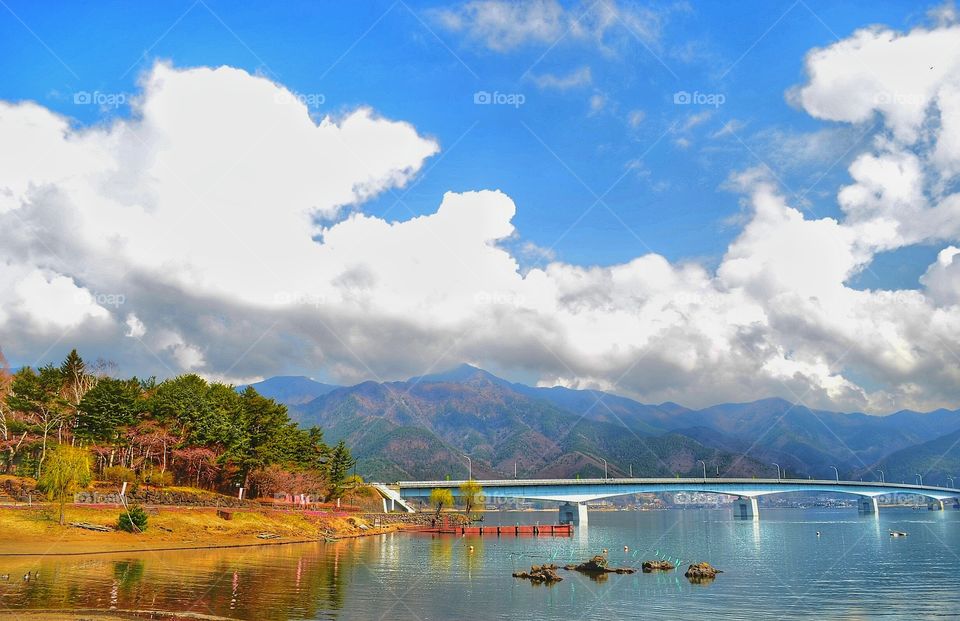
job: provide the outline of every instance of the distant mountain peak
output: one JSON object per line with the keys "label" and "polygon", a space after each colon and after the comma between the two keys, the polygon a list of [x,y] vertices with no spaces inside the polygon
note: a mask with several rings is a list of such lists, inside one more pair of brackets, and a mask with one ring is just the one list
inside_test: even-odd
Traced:
{"label": "distant mountain peak", "polygon": [[422,375],[409,378],[407,381],[411,383],[440,382],[452,382],[461,383],[483,381],[504,386],[509,386],[510,382],[498,377],[487,371],[466,363],[462,363],[459,365],[446,371]]}
{"label": "distant mountain peak", "polygon": [[[322,383],[305,376],[274,376],[257,383],[251,384],[260,394],[292,407],[306,403],[339,387]],[[238,386],[237,390],[242,390],[246,386]]]}

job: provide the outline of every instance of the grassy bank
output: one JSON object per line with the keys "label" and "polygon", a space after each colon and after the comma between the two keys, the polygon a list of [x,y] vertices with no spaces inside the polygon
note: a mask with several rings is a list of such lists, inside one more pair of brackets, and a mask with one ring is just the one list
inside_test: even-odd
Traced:
{"label": "grassy bank", "polygon": [[[116,531],[104,533],[67,526],[58,526],[56,507],[45,505],[30,507],[0,507],[0,556],[22,555],[77,554],[91,553],[262,545],[309,541],[373,534],[395,530],[397,525],[374,529],[364,518],[339,514],[318,514],[289,511],[246,509],[233,510],[231,520],[222,519],[214,508],[151,508],[147,530],[139,534]],[[115,527],[121,510],[113,508],[69,506],[66,511],[66,522],[82,522]],[[262,532],[278,536],[274,539],[257,538]]]}

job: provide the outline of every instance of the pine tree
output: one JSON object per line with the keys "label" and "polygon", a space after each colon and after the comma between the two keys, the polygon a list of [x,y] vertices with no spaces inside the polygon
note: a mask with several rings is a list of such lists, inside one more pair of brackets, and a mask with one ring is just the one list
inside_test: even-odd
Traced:
{"label": "pine tree", "polygon": [[78,353],[76,349],[72,349],[59,368],[62,379],[62,397],[68,409],[67,416],[62,419],[58,428],[58,441],[63,441],[63,427],[70,429],[76,428],[80,413],[79,406],[86,393],[96,384],[96,377],[88,373],[85,363]]}
{"label": "pine tree", "polygon": [[346,479],[351,468],[355,465],[356,461],[352,457],[350,450],[345,444],[342,439],[333,449],[328,465],[328,474],[330,482],[332,496],[338,498],[342,495]]}
{"label": "pine tree", "polygon": [[38,427],[42,436],[41,454],[37,466],[37,477],[39,477],[46,454],[49,434],[52,430],[60,428],[65,414],[65,402],[61,396],[62,376],[58,368],[48,365],[35,372],[29,367],[20,370],[13,378],[12,391],[7,400],[9,406],[21,413],[32,423]]}

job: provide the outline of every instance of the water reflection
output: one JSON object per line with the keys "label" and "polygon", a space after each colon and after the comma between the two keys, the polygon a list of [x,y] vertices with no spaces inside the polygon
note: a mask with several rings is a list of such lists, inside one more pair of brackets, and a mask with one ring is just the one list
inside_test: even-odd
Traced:
{"label": "water reflection", "polygon": [[140,553],[137,557],[114,555],[86,557],[7,558],[0,560],[1,572],[19,576],[29,571],[40,574],[29,581],[19,580],[0,584],[0,604],[7,609],[40,608],[171,610],[208,614],[229,614],[240,619],[330,618],[343,607],[345,583],[357,563],[374,562],[375,547],[347,542],[324,549],[324,544],[224,550]]}
{"label": "water reflection", "polygon": [[[767,510],[759,522],[734,521],[726,511],[699,511],[602,514],[594,515],[589,530],[581,527],[573,537],[471,537],[398,534],[337,542],[254,548],[42,558],[0,557],[0,574],[10,574],[10,581],[0,581],[0,609],[113,609],[170,610],[241,619],[358,619],[408,617],[476,619],[497,618],[580,618],[602,600],[606,617],[667,616],[692,607],[711,619],[807,617],[812,609],[825,618],[849,616],[850,610],[884,610],[890,617],[919,618],[960,607],[960,574],[952,551],[960,547],[960,513],[881,509],[880,517],[857,518],[855,510]],[[607,548],[611,565],[638,567],[646,559],[669,559],[678,569],[670,572],[589,575],[561,570],[563,581],[545,590],[509,575],[532,565],[580,563]],[[712,583],[692,583],[682,575],[688,565],[702,560],[725,571]],[[890,538],[889,530],[909,531],[909,538]],[[29,571],[40,573],[29,581],[19,579]],[[510,524],[527,516],[503,515]],[[544,516],[529,515],[531,522]]]}

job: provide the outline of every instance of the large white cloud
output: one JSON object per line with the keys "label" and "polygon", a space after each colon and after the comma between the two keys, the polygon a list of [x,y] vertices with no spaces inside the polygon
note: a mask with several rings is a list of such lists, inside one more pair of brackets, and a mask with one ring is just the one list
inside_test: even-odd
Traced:
{"label": "large white cloud", "polygon": [[[369,109],[317,122],[280,85],[230,68],[181,70],[160,64],[146,77],[133,116],[105,126],[78,128],[37,104],[0,104],[0,327],[0,344],[23,361],[60,339],[111,358],[133,371],[168,374],[190,370],[230,379],[320,369],[340,381],[401,377],[464,360],[537,374],[546,383],[607,388],[651,401],[673,400],[692,405],[779,395],[816,405],[875,411],[955,405],[960,396],[960,274],[954,264],[960,228],[954,185],[959,110],[952,88],[960,79],[960,63],[946,62],[920,79],[902,68],[925,63],[932,45],[953,45],[960,32],[948,24],[901,34],[871,28],[807,57],[808,80],[790,96],[817,118],[859,125],[879,123],[876,139],[849,167],[851,182],[837,192],[842,218],[814,218],[789,203],[771,180],[752,169],[733,176],[748,209],[748,220],[714,272],[694,262],[674,264],[653,253],[607,268],[553,262],[525,272],[508,249],[519,236],[512,223],[517,206],[501,191],[447,193],[434,213],[398,222],[343,209],[406,183],[439,147],[406,124],[377,118]],[[916,291],[857,291],[848,284],[878,253],[921,242],[944,244]],[[912,92],[916,97],[876,97],[889,92]]]}

